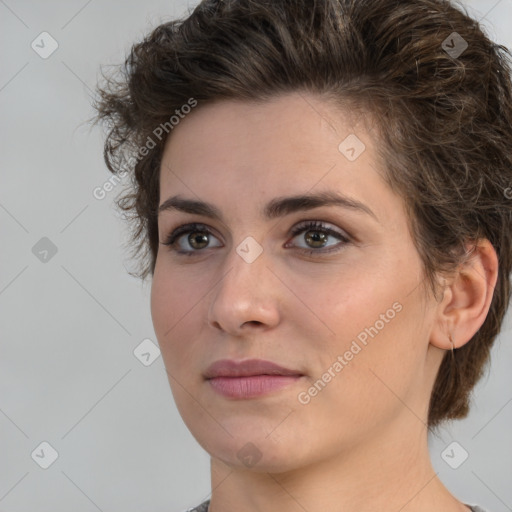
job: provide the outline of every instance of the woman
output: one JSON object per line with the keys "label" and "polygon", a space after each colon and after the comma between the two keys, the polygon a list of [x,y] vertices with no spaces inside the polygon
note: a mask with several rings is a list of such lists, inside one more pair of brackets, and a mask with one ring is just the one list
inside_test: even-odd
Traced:
{"label": "woman", "polygon": [[490,42],[477,23],[459,9],[442,0],[238,0],[202,1],[186,19],[164,23],[133,48],[122,77],[103,84],[96,108],[110,129],[105,145],[105,159],[112,173],[131,172],[134,189],[117,202],[134,220],[133,241],[141,262],[140,278],[152,277],[151,314],[173,395],[182,418],[200,445],[211,455],[212,497],[193,510],[202,512],[321,511],[482,511],[453,497],[437,477],[429,460],[427,432],[446,420],[466,417],[470,392],[480,377],[508,306],[510,291],[512,205],[507,192],[512,182],[512,91],[509,52]]}

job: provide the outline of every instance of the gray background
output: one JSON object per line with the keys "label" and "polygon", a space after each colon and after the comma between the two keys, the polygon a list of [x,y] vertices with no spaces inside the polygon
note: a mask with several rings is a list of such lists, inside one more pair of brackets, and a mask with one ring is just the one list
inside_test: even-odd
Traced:
{"label": "gray background", "polygon": [[[175,407],[161,357],[149,356],[152,363],[146,366],[133,352],[145,338],[156,344],[149,308],[150,283],[143,284],[127,274],[131,267],[126,242],[127,229],[112,203],[123,185],[119,185],[102,200],[94,199],[92,191],[111,176],[102,161],[102,132],[83,123],[93,114],[89,98],[99,76],[99,65],[120,63],[131,45],[156,24],[186,13],[187,4],[182,1],[147,0],[143,2],[114,0],[70,1],[0,0],[0,48],[1,169],[0,212],[2,243],[0,267],[0,366],[0,510],[4,512],[76,511],[177,512],[198,503],[210,495],[209,458],[186,429]],[[492,512],[512,511],[512,371],[511,322],[509,317],[492,353],[492,370],[478,385],[470,417],[440,430],[439,438],[431,438],[431,453],[435,469],[450,490],[463,501],[485,505]],[[512,0],[463,2],[484,24],[493,40],[512,48]],[[440,455],[454,440],[470,454],[459,468],[453,470]],[[45,30],[58,42],[58,50],[44,60],[30,45]],[[50,452],[41,442],[50,443],[59,456],[47,470],[40,467]],[[43,253],[50,242],[41,239],[47,236],[58,252]]]}

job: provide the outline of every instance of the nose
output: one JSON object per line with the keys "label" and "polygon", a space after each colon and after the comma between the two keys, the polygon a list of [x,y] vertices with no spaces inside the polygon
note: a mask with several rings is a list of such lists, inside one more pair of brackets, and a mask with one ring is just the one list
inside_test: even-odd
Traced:
{"label": "nose", "polygon": [[264,250],[251,264],[246,261],[233,249],[230,257],[226,259],[222,278],[211,294],[211,301],[208,313],[208,322],[210,326],[235,336],[244,335],[250,328],[267,329],[278,325],[280,317],[279,304],[283,302],[279,298],[280,282],[269,268],[269,262]]}

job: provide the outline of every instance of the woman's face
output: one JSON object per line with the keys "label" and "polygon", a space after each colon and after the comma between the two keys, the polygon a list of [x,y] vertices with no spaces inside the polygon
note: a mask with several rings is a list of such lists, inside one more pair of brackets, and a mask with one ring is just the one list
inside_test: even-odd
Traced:
{"label": "woman's face", "polygon": [[[221,218],[213,218],[206,210],[186,211],[168,204],[159,214],[158,227],[160,243],[152,285],[151,308],[154,326],[177,407],[191,433],[211,455],[233,466],[245,466],[266,471],[291,469],[363,446],[377,445],[380,435],[400,430],[400,436],[411,435],[426,422],[428,400],[440,358],[428,341],[434,318],[434,303],[423,297],[421,263],[408,230],[403,202],[381,179],[373,137],[357,118],[352,119],[316,96],[294,93],[258,105],[244,102],[224,101],[197,107],[174,128],[164,151],[160,179],[160,205],[172,197],[210,204]],[[221,359],[244,360],[255,358],[271,361],[302,376],[207,380],[204,375],[211,364]],[[334,205],[285,200],[295,196],[314,196],[327,193],[347,199]],[[172,246],[163,244],[178,227],[192,223],[202,224],[176,236]],[[261,394],[245,394],[259,386],[281,384]],[[225,395],[218,390],[224,385],[232,394]]]}

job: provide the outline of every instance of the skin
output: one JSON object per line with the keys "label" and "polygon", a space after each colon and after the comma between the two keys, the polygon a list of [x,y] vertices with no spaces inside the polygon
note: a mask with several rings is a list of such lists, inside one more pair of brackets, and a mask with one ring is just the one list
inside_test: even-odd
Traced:
{"label": "skin", "polygon": [[[210,512],[319,511],[396,512],[468,511],[467,507],[450,494],[432,469],[427,444],[427,415],[430,393],[444,353],[451,348],[450,334],[456,348],[469,341],[487,316],[497,273],[497,255],[487,240],[480,241],[472,262],[445,281],[445,293],[439,302],[425,292],[421,261],[409,233],[403,200],[384,183],[372,129],[362,119],[336,108],[320,97],[299,92],[284,94],[262,104],[225,100],[199,106],[176,126],[168,140],[161,165],[160,204],[173,195],[213,203],[221,212],[225,222],[172,209],[160,213],[158,223],[160,243],[151,290],[151,314],[175,401],[187,428],[211,457],[212,492]],[[299,382],[260,398],[230,399],[216,393],[201,375],[212,362],[225,358],[263,358],[305,374]],[[323,206],[268,220],[261,215],[265,204],[276,197],[315,192],[332,189],[364,203],[376,216],[337,206]],[[397,302],[403,307],[355,356],[307,405],[296,398],[322,376],[365,328],[371,326]],[[194,249],[187,234],[180,236],[180,248],[196,253],[182,256],[163,243],[174,228],[192,222],[204,223],[211,231],[204,249]],[[294,236],[289,231],[303,220],[317,220],[349,237],[348,244],[329,234],[324,244],[340,250],[322,255],[320,246],[310,242],[307,229]],[[355,161],[349,161],[337,147],[352,132],[367,146]],[[252,236],[264,251],[250,264],[234,250],[247,236]],[[237,454],[249,441],[260,458],[254,466],[245,465]],[[310,256],[300,252],[301,247],[318,251]]]}

